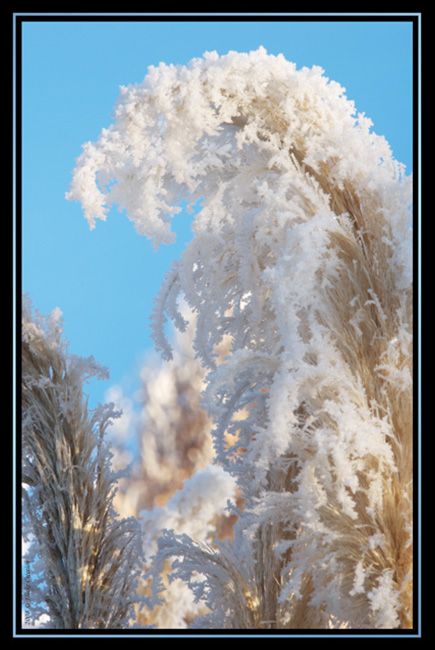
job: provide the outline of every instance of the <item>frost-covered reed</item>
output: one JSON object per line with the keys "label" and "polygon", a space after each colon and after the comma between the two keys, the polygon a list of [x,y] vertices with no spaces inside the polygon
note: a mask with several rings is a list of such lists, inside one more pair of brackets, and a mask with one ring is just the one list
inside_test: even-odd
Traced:
{"label": "frost-covered reed", "polygon": [[[200,398],[204,385],[204,369],[196,358],[191,344],[195,329],[195,321],[193,313],[184,308],[184,315],[190,314],[191,322],[185,332],[175,332],[173,360],[162,363],[153,355],[146,358],[140,373],[141,385],[138,397],[139,414],[126,424],[126,429],[118,444],[121,459],[125,454],[125,442],[129,443],[134,435],[139,452],[128,475],[121,479],[120,486],[115,499],[116,506],[121,513],[137,516],[142,509],[164,505],[192,474],[206,466],[211,460],[213,455],[210,420],[200,405]],[[117,387],[108,394],[114,396],[116,406],[131,408],[129,399]]]}
{"label": "frost-covered reed", "polygon": [[93,358],[84,359],[69,354],[62,339],[62,327],[59,309],[44,317],[33,311],[27,298],[24,302],[22,321],[22,470],[24,517],[24,535],[31,544],[25,556],[29,578],[26,619],[45,619],[44,627],[59,629],[119,629],[127,626],[136,599],[135,588],[141,550],[137,521],[133,518],[120,520],[112,506],[117,477],[110,468],[111,454],[105,441],[105,432],[112,419],[118,416],[111,404],[101,406],[91,413],[83,394],[83,382],[91,376],[105,376],[105,370],[96,365]]}
{"label": "frost-covered reed", "polygon": [[[216,462],[235,479],[244,501],[243,510],[233,503],[230,509],[238,518],[233,541],[208,543],[185,533],[163,532],[154,566],[167,562],[174,577],[188,585],[207,612],[191,625],[220,628],[409,628],[412,624],[412,342],[411,179],[393,158],[387,141],[371,131],[371,122],[347,100],[340,85],[327,79],[320,67],[296,69],[295,65],[262,49],[246,54],[233,52],[221,57],[212,51],[184,66],[151,66],[143,83],[122,88],[113,125],[103,131],[97,143],[87,143],[76,167],[68,198],[81,200],[91,228],[115,202],[156,246],[173,241],[170,222],[183,200],[202,201],[193,223],[195,237],[166,278],[156,305],[153,328],[157,346],[168,360],[172,353],[163,328],[168,317],[181,331],[187,326],[176,300],[182,295],[197,315],[194,349],[208,374],[202,404],[212,422]],[[225,338],[232,343],[223,363],[217,363],[217,348]]]}

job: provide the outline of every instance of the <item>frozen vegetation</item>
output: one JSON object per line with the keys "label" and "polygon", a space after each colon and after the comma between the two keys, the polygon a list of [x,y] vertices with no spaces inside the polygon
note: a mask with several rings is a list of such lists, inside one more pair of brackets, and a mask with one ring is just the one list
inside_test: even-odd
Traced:
{"label": "frozen vegetation", "polygon": [[[118,506],[141,520],[144,560],[136,624],[160,627],[318,629],[331,628],[410,628],[412,617],[412,180],[393,158],[387,141],[372,131],[370,120],[357,112],[341,86],[325,77],[320,67],[296,69],[295,65],[262,49],[246,54],[233,52],[221,57],[212,51],[186,65],[150,67],[143,83],[122,87],[113,122],[95,143],[86,143],[76,165],[68,198],[80,201],[92,229],[115,203],[155,246],[172,243],[171,220],[185,200],[200,206],[193,223],[194,238],[169,272],[157,298],[152,321],[156,346],[166,361],[152,377],[144,377],[145,392],[141,458],[133,476],[121,483]],[[173,346],[164,333],[167,320],[192,341],[187,366],[180,362],[180,340]]]}

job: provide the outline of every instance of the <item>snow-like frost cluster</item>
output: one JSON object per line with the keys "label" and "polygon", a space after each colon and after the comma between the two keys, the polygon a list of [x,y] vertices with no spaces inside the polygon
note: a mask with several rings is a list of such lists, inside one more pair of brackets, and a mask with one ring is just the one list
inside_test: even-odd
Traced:
{"label": "snow-like frost cluster", "polygon": [[177,491],[165,506],[142,512],[142,518],[145,540],[145,552],[153,555],[155,551],[154,545],[159,533],[165,529],[175,530],[180,534],[187,534],[195,540],[207,541],[209,535],[215,531],[215,519],[225,511],[229,500],[235,501],[236,491],[235,480],[221,468],[210,464],[205,468],[196,472],[192,477],[186,480],[181,490]]}
{"label": "snow-like frost cluster", "polygon": [[[194,348],[208,375],[202,403],[212,421],[216,460],[236,481],[245,503],[235,527],[235,540],[209,549],[187,535],[163,534],[157,558],[178,558],[173,565],[176,578],[185,580],[213,613],[200,619],[204,627],[410,627],[412,619],[411,576],[412,433],[411,394],[412,340],[411,179],[393,158],[387,141],[371,131],[371,121],[357,112],[340,85],[327,79],[319,67],[296,69],[295,65],[262,49],[246,54],[231,52],[224,57],[210,52],[184,66],[164,65],[150,67],[143,83],[122,88],[113,123],[94,145],[87,142],[76,166],[68,198],[80,200],[92,228],[115,203],[156,246],[173,241],[170,223],[183,201],[202,202],[193,223],[195,237],[169,272],[156,303],[152,324],[157,346],[168,360],[172,350],[163,333],[168,318],[181,330],[187,326],[176,301],[182,295],[196,315]],[[223,363],[218,363],[218,347],[225,339],[231,342]],[[193,580],[198,571],[206,582]]]}

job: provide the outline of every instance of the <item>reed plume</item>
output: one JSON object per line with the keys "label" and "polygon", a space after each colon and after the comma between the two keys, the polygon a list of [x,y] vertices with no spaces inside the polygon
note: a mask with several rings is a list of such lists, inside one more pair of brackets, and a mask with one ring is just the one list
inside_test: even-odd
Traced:
{"label": "reed plume", "polygon": [[[91,228],[115,202],[156,246],[174,241],[169,222],[183,201],[201,202],[193,224],[195,236],[167,276],[155,306],[154,335],[156,346],[168,360],[173,354],[164,329],[168,318],[181,330],[186,326],[176,300],[182,295],[196,314],[194,349],[207,373],[201,404],[213,423],[214,461],[235,479],[245,507],[230,506],[237,519],[233,539],[211,544],[173,530],[162,533],[155,559],[156,568],[169,561],[173,577],[185,582],[209,611],[196,622],[203,627],[300,629],[353,628],[408,628],[412,626],[412,183],[403,166],[394,159],[387,141],[373,132],[371,122],[345,97],[343,88],[323,75],[321,67],[296,69],[295,65],[262,49],[247,54],[231,52],[223,57],[212,51],[184,66],[151,66],[143,83],[123,88],[112,127],[104,129],[98,142],[86,144],[76,166],[68,198],[81,200]],[[217,363],[217,349],[224,339],[231,342],[223,363]]]}
{"label": "reed plume", "polygon": [[110,403],[90,412],[83,394],[83,383],[91,376],[106,376],[105,371],[96,364],[93,358],[85,359],[68,354],[63,338],[59,309],[45,318],[33,311],[29,301],[25,299],[22,318],[22,469],[23,494],[26,534],[34,541],[25,559],[30,563],[32,575],[31,604],[34,619],[43,613],[50,618],[43,627],[59,629],[117,629],[127,627],[135,597],[137,559],[141,553],[136,519],[119,519],[113,506],[117,477],[110,469],[111,453],[105,441],[106,428],[118,414]]}

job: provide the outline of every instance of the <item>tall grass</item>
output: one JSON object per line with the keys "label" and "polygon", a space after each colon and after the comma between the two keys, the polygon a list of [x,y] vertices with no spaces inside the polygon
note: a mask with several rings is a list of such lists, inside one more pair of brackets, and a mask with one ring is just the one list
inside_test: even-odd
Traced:
{"label": "tall grass", "polygon": [[[213,424],[214,462],[235,478],[242,501],[231,505],[228,512],[236,518],[233,540],[204,540],[175,529],[161,533],[155,558],[157,595],[161,587],[160,572],[165,565],[174,579],[184,581],[207,612],[191,624],[217,628],[409,628],[412,624],[412,181],[394,158],[386,140],[372,131],[370,121],[344,95],[344,90],[317,68],[296,70],[295,65],[262,49],[247,54],[232,52],[220,58],[214,51],[183,66],[152,66],[143,83],[122,89],[113,124],[95,144],[88,143],[78,160],[68,198],[80,200],[92,228],[114,202],[126,211],[140,233],[150,237],[156,245],[174,240],[169,221],[186,198],[203,201],[193,223],[195,237],[168,274],[156,303],[152,327],[157,346],[168,361],[173,353],[164,332],[169,318],[182,331],[187,325],[176,301],[182,295],[196,314],[194,349],[207,374],[201,404]],[[231,344],[221,364],[218,349],[224,340]]]}
{"label": "tall grass", "polygon": [[61,629],[118,629],[127,626],[135,599],[137,560],[141,555],[137,525],[135,519],[120,519],[115,513],[113,502],[117,478],[110,468],[111,454],[104,440],[107,427],[117,414],[109,404],[90,412],[83,394],[83,382],[90,376],[103,374],[92,358],[84,359],[69,355],[62,340],[62,331],[58,311],[45,318],[33,312],[27,300],[23,312],[22,369],[22,450],[23,468],[22,472],[24,509],[28,532],[34,540],[27,558],[32,568],[31,612],[37,619],[43,611],[49,618],[46,627]]}

